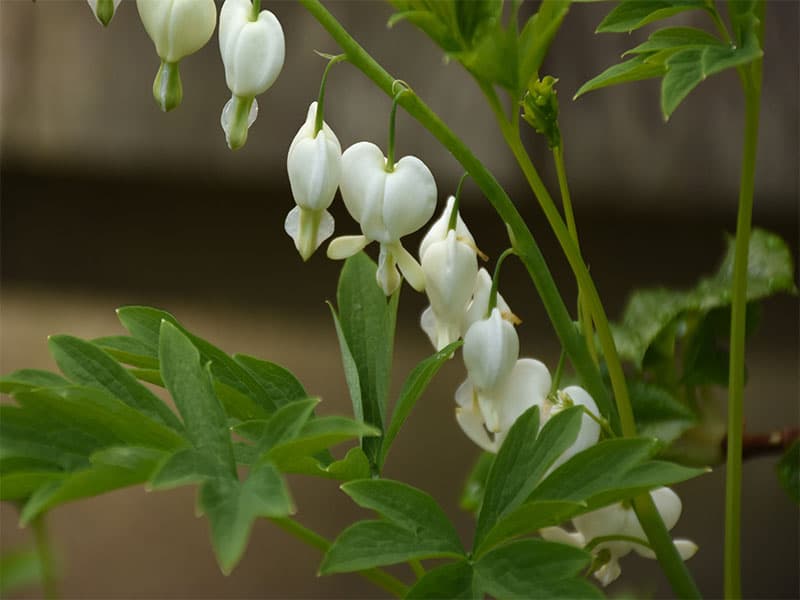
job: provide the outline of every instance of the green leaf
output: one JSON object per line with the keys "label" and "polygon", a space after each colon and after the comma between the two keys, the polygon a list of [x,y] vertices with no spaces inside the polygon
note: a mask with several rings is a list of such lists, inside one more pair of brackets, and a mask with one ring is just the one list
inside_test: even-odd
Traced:
{"label": "green leaf", "polygon": [[519,41],[519,84],[522,89],[517,90],[520,95],[529,84],[531,78],[537,75],[548,50],[566,15],[571,4],[571,0],[555,0],[548,2],[543,2],[540,6],[538,12],[529,19],[521,31]]}
{"label": "green leaf", "polygon": [[131,368],[127,371],[137,379],[163,388],[166,387],[165,386],[159,369],[141,368]]}
{"label": "green leaf", "polygon": [[66,428],[79,431],[96,441],[97,447],[125,444],[169,450],[176,449],[186,444],[184,438],[174,430],[154,420],[126,404],[102,389],[82,386],[71,386],[63,388],[41,388],[17,394],[17,401],[34,414],[41,416],[42,424],[55,421],[62,425],[57,425],[58,429]]}
{"label": "green leaf", "polygon": [[432,0],[389,0],[398,12],[392,15],[387,26],[392,27],[397,23],[404,20],[411,22],[425,33],[447,53],[454,53],[464,49],[464,43],[460,38],[455,16],[454,3],[450,1]]}
{"label": "green leaf", "polygon": [[396,436],[419,398],[443,364],[452,357],[456,349],[462,345],[463,341],[455,341],[438,352],[417,364],[406,379],[400,392],[398,400],[382,442],[379,465],[383,465],[389,450]]}
{"label": "green leaf", "polygon": [[71,385],[68,380],[57,374],[42,370],[34,369],[22,369],[0,377],[0,393],[13,395],[21,391],[26,391],[37,388],[60,387]]}
{"label": "green leaf", "polygon": [[242,354],[234,354],[234,360],[246,370],[254,379],[275,407],[280,407],[309,397],[302,385],[292,373],[279,365],[250,356]]}
{"label": "green leaf", "polygon": [[508,513],[497,522],[486,535],[481,545],[479,556],[500,543],[521,535],[533,532],[545,527],[559,525],[573,516],[585,511],[587,505],[583,503],[567,501],[545,500],[525,503]]}
{"label": "green leaf", "polygon": [[610,67],[581,86],[573,97],[574,100],[591,91],[615,85],[654,78],[663,76],[667,68],[661,64],[647,62],[648,55],[641,55]]}
{"label": "green leaf", "polygon": [[27,499],[37,490],[44,486],[60,480],[66,477],[66,473],[59,471],[37,470],[29,471],[18,471],[0,474],[0,501],[18,501]]}
{"label": "green leaf", "polygon": [[458,58],[465,68],[469,71],[480,81],[486,85],[498,85],[510,91],[517,99],[527,82],[520,82],[519,77],[521,70],[519,63],[520,59],[519,38],[516,23],[512,22],[506,28],[499,22],[491,32],[481,38],[480,42],[473,50],[458,55]]}
{"label": "green leaf", "polygon": [[479,515],[475,538],[475,551],[479,552],[484,537],[501,516],[513,510],[526,500],[548,468],[574,443],[580,429],[583,414],[582,407],[572,407],[552,416],[539,433],[538,406],[534,406],[521,415],[512,426],[497,455],[488,477],[485,496]]}
{"label": "green leaf", "polygon": [[49,348],[62,372],[71,380],[79,384],[107,391],[132,407],[177,430],[183,430],[180,422],[172,411],[156,396],[149,390],[140,384],[130,373],[108,354],[93,344],[71,336],[61,335],[49,337]]}
{"label": "green leaf", "polygon": [[459,561],[434,568],[424,574],[405,595],[406,600],[476,600],[481,597],[473,587],[473,568],[467,561]]}
{"label": "green leaf", "polygon": [[690,409],[678,400],[667,390],[657,385],[640,380],[629,381],[628,389],[638,432],[644,437],[650,437],[657,438],[666,444],[675,440],[685,431],[693,426],[696,422],[696,417]]}
{"label": "green leaf", "polygon": [[359,438],[369,436],[376,436],[380,434],[378,430],[365,424],[342,417],[333,416],[315,418],[307,422],[296,438],[273,447],[268,453],[269,458],[282,470],[284,470],[284,464],[290,464],[299,457],[306,456],[312,456],[324,450],[354,438]]}
{"label": "green leaf", "polygon": [[667,71],[662,82],[661,93],[661,106],[665,119],[668,119],[678,106],[693,89],[709,76],[727,69],[744,65],[762,57],[763,53],[754,37],[749,37],[750,44],[740,47],[727,47],[717,44],[688,48],[677,52],[668,58],[666,62]]}
{"label": "green leaf", "polygon": [[502,13],[503,5],[502,0],[454,0],[455,18],[460,36],[466,49],[472,48],[497,22]]}
{"label": "green leaf", "polygon": [[160,367],[163,379],[184,421],[187,435],[193,446],[200,451],[212,461],[216,472],[222,475],[236,479],[236,467],[226,417],[213,389],[209,370],[202,365],[200,353],[187,336],[176,327],[167,321],[162,321],[159,343]]}
{"label": "green leaf", "polygon": [[213,383],[215,393],[223,406],[226,414],[233,420],[243,422],[254,420],[266,420],[270,414],[260,405],[251,399],[252,398],[233,387],[214,379]]}
{"label": "green leaf", "polygon": [[39,584],[42,580],[41,561],[37,552],[33,549],[24,548],[7,551],[0,555],[0,597],[7,597],[21,589]]}
{"label": "green leaf", "polygon": [[781,484],[794,502],[800,504],[800,441],[795,441],[787,451],[780,461],[777,466],[778,477]]}
{"label": "green leaf", "polygon": [[300,434],[320,399],[311,398],[290,403],[281,407],[268,420],[248,421],[236,427],[236,431],[255,441],[256,445],[256,452],[260,454],[268,451],[278,445],[294,439]]}
{"label": "green leaf", "polygon": [[622,0],[604,19],[597,28],[596,32],[630,32],[655,21],[667,18],[685,11],[705,8],[704,0]]}
{"label": "green leaf", "polygon": [[202,482],[217,477],[219,473],[214,460],[207,453],[194,448],[185,448],[165,457],[156,468],[149,479],[148,488],[154,490],[163,490]]}
{"label": "green leaf", "polygon": [[148,369],[158,369],[158,358],[157,349],[133,337],[127,336],[109,336],[93,339],[92,343],[99,347],[120,362],[136,367]]}
{"label": "green leaf", "polygon": [[[391,370],[395,324],[399,290],[388,302],[375,280],[377,266],[366,254],[360,253],[346,260],[341,272],[337,292],[338,318],[337,333],[340,339],[346,377],[351,393],[355,415],[363,418],[364,422],[384,431],[387,399]],[[380,440],[368,438],[362,441],[362,447],[372,463],[377,464],[380,450]],[[356,369],[358,386],[354,385],[353,365]]]}
{"label": "green leaf", "polygon": [[465,483],[459,503],[459,506],[466,511],[476,513],[478,512],[483,501],[488,477],[490,470],[495,458],[495,454],[487,452],[482,452],[472,469]]}
{"label": "green leaf", "polygon": [[287,489],[277,469],[271,463],[263,463],[252,468],[246,480],[242,482],[228,478],[218,478],[207,481],[201,489],[199,497],[199,507],[210,520],[212,541],[221,569],[226,575],[230,573],[244,553],[253,523],[258,517],[284,517],[295,511]]}
{"label": "green leaf", "polygon": [[479,559],[474,565],[475,575],[481,588],[494,597],[514,599],[587,598],[602,598],[600,592],[583,579],[577,578],[578,573],[591,563],[591,554],[581,549],[537,539],[528,539],[514,542],[492,551]]}
{"label": "green leaf", "polygon": [[727,47],[723,42],[713,35],[703,30],[690,27],[671,27],[652,32],[647,41],[625,52],[623,56],[630,54],[648,54],[665,50],[697,47],[714,46]]}
{"label": "green leaf", "polygon": [[463,553],[460,540],[452,524],[437,503],[427,493],[400,482],[382,479],[364,479],[343,484],[341,488],[358,506],[376,511],[390,522],[427,539],[434,539],[450,545],[452,552]]}
{"label": "green leaf", "polygon": [[272,412],[277,406],[277,402],[283,397],[282,393],[273,397],[274,390],[269,387],[265,388],[249,371],[223,351],[207,341],[192,334],[182,327],[174,317],[167,312],[148,307],[126,306],[117,310],[119,319],[132,335],[147,345],[158,348],[159,344],[159,334],[162,320],[171,323],[187,336],[200,353],[203,363],[211,362],[214,377],[223,383],[236,389],[256,402],[267,412]]}
{"label": "green leaf", "polygon": [[341,481],[349,481],[366,478],[371,475],[370,466],[368,459],[360,447],[354,447],[349,450],[343,459],[336,461],[324,467],[325,471],[332,477]]}
{"label": "green leaf", "polygon": [[360,521],[344,530],[333,543],[326,553],[320,567],[320,574],[325,575],[335,573],[358,571],[374,567],[405,562],[409,560],[435,558],[463,558],[463,553],[453,547],[452,543],[442,540],[420,537],[413,532],[392,523],[381,521]]}
{"label": "green leaf", "polygon": [[23,507],[20,517],[20,521],[24,526],[40,514],[61,504],[80,499],[96,496],[109,491],[146,482],[163,456],[163,452],[150,448],[125,447],[120,449],[108,449],[91,456],[92,465],[88,468],[72,472],[62,480],[54,481],[39,488]]}

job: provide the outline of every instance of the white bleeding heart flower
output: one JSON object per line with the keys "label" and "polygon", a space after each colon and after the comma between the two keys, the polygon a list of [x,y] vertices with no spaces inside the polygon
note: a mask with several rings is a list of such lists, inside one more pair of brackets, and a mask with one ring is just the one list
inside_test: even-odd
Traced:
{"label": "white bleeding heart flower", "polygon": [[257,110],[256,96],[263,93],[273,85],[283,67],[285,55],[285,43],[283,30],[276,16],[268,10],[262,10],[256,15],[250,0],[225,0],[220,14],[219,45],[226,76],[226,82],[232,96],[223,109],[221,123],[226,135],[226,141],[231,149],[240,148],[246,142],[248,128],[256,118]]}
{"label": "white bleeding heart flower", "polygon": [[[473,298],[466,312],[464,319],[464,333],[476,322],[485,318],[488,309],[492,284],[492,280],[491,276],[485,268],[480,268],[477,275],[473,292]],[[501,315],[509,319],[512,315],[511,310],[499,291],[496,298],[496,306],[499,310]]]}
{"label": "white bleeding heart flower", "polygon": [[[632,507],[622,503],[617,503],[573,518],[574,534],[559,527],[548,527],[539,531],[544,539],[583,548],[597,538],[620,536],[642,540],[644,544],[639,544],[627,539],[603,541],[593,547],[592,552],[596,554],[604,552],[608,560],[594,572],[594,576],[604,587],[618,578],[621,573],[619,559],[633,551],[646,558],[655,558],[655,553],[646,545],[647,539]],[[649,493],[667,529],[671,530],[678,521],[682,508],[680,499],[674,491],[666,487],[661,487]],[[696,544],[687,539],[675,539],[674,543],[679,554],[684,561],[690,558],[699,550]]]}
{"label": "white bleeding heart flower", "polygon": [[104,26],[108,26],[122,0],[87,0],[88,3],[97,21]]}
{"label": "white bleeding heart flower", "polygon": [[519,340],[514,326],[502,317],[499,309],[495,307],[489,316],[474,323],[464,335],[463,358],[470,380],[479,391],[488,393],[501,385],[515,366],[519,351]]}
{"label": "white bleeding heart flower", "polygon": [[434,242],[428,246],[427,251],[422,257],[421,264],[425,279],[425,290],[430,302],[430,310],[434,318],[435,337],[431,340],[438,351],[458,339],[461,335],[466,308],[471,298],[478,270],[477,257],[473,248],[459,240],[455,230],[451,230],[443,240]]}
{"label": "white bleeding heart flower", "polygon": [[340,186],[343,200],[350,214],[361,226],[362,235],[340,237],[333,240],[328,247],[328,257],[340,260],[353,255],[374,240],[381,245],[376,279],[386,294],[391,295],[401,283],[398,267],[412,287],[421,292],[424,288],[424,275],[421,267],[400,242],[400,238],[421,228],[431,217],[435,209],[437,189],[433,175],[421,160],[412,156],[403,157],[387,171],[387,160],[378,146],[368,142],[360,142],[346,149],[342,156]]}
{"label": "white bleeding heart flower", "polygon": [[327,124],[323,122],[322,129],[315,134],[315,126],[317,111],[317,102],[313,102],[308,109],[306,119],[291,143],[287,158],[287,169],[293,197],[297,206],[290,211],[285,222],[285,230],[292,238],[303,260],[307,260],[320,245],[325,240],[334,233],[334,219],[327,210],[333,201],[341,177],[341,148],[337,137]]}
{"label": "white bleeding heart flower", "polygon": [[162,110],[168,111],[177,107],[182,99],[182,87],[178,67],[179,61],[203,47],[210,39],[216,25],[217,12],[214,0],[137,0],[137,8],[144,27],[155,46],[158,55],[161,59],[161,65],[153,84],[153,95]]}
{"label": "white bleeding heart flower", "polygon": [[519,416],[534,405],[543,408],[551,386],[551,376],[546,366],[538,360],[524,358],[516,361],[510,373],[501,386],[486,392],[477,389],[469,378],[456,390],[456,418],[466,435],[483,449],[494,453],[498,452],[509,430]]}

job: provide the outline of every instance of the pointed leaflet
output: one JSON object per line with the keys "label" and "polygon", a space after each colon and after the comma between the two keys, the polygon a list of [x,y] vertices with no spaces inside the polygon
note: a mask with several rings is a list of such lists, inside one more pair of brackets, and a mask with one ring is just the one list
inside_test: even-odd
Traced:
{"label": "pointed leaflet", "polygon": [[93,344],[71,336],[50,336],[48,345],[59,367],[66,376],[76,383],[101,389],[109,392],[130,406],[175,429],[181,430],[180,422],[171,410],[156,396],[136,380],[130,373],[108,354]]}
{"label": "pointed leaflet", "polygon": [[358,480],[343,485],[342,489],[359,505],[376,511],[384,517],[386,521],[361,521],[348,528],[338,536],[325,555],[319,571],[323,574],[352,571],[416,559],[439,557],[463,557],[463,550],[460,541],[452,525],[436,502],[426,493],[401,483],[388,480]]}
{"label": "pointed leaflet", "polygon": [[124,447],[122,448],[109,448],[92,455],[91,460],[92,464],[88,468],[75,471],[69,474],[64,478],[38,488],[22,509],[20,520],[22,524],[26,524],[42,513],[58,505],[75,500],[92,497],[114,490],[145,482],[150,476],[159,461],[163,456],[163,452],[150,448]]}
{"label": "pointed leaflet", "polygon": [[431,600],[435,599],[448,600],[476,600],[481,597],[473,585],[473,568],[467,561],[459,561],[434,568],[423,575],[408,592],[405,597],[408,600]]}
{"label": "pointed leaflet", "polygon": [[70,385],[69,381],[58,374],[47,371],[35,369],[22,369],[0,377],[0,393],[4,393],[14,395],[19,392],[37,388],[48,387],[61,387]]}
{"label": "pointed leaflet", "polygon": [[581,407],[572,407],[553,416],[539,432],[538,406],[533,406],[517,419],[500,449],[488,477],[484,499],[478,518],[474,548],[479,550],[483,538],[501,516],[524,502],[545,472],[562,453],[573,444],[579,432],[583,412]]}
{"label": "pointed leaflet", "polygon": [[654,437],[667,444],[675,440],[685,431],[695,424],[696,418],[692,410],[676,398],[668,390],[657,385],[640,380],[629,380],[629,388],[630,397],[638,432],[644,437]]}
{"label": "pointed leaflet", "polygon": [[641,55],[610,67],[581,86],[572,99],[576,99],[591,91],[623,83],[638,81],[663,76],[667,70],[663,64],[646,62],[649,55]]}
{"label": "pointed leaflet", "polygon": [[726,47],[724,43],[712,34],[700,29],[689,27],[671,27],[652,32],[647,41],[625,52],[623,56],[630,54],[639,54],[657,52],[670,49],[681,49],[714,45]]}
{"label": "pointed leaflet", "polygon": [[419,398],[444,363],[451,358],[456,349],[464,342],[457,341],[450,344],[438,352],[417,364],[408,376],[401,390],[392,416],[381,445],[379,465],[382,466],[390,448],[397,434]]}
{"label": "pointed leaflet", "polygon": [[[287,396],[292,396],[297,384],[295,379],[289,383],[290,387],[287,392],[283,386],[287,380],[284,373],[280,373],[280,383],[273,385],[275,382],[268,378],[268,384],[248,369],[253,366],[249,361],[250,357],[242,357],[247,364],[247,368],[232,358],[223,351],[207,341],[192,334],[182,327],[171,314],[154,308],[137,306],[120,307],[117,312],[119,319],[135,338],[152,347],[159,348],[159,334],[162,320],[169,322],[185,334],[199,351],[204,362],[212,362],[214,378],[246,395],[256,402],[267,412],[271,412],[278,406],[288,401]],[[303,391],[302,398],[307,395]]]}
{"label": "pointed leaflet", "polygon": [[702,9],[706,8],[705,2],[701,0],[623,0],[607,15],[597,28],[596,32],[630,32],[655,21],[670,17],[684,11]]}
{"label": "pointed leaflet", "polygon": [[94,339],[90,342],[99,347],[120,362],[126,364],[136,367],[150,369],[158,369],[158,358],[157,349],[131,336],[108,336]]}
{"label": "pointed leaflet", "polygon": [[220,476],[236,478],[236,469],[227,421],[221,405],[214,393],[209,372],[201,363],[200,353],[186,335],[168,321],[162,321],[159,340],[159,350],[160,366],[162,377],[184,421],[187,436],[195,448],[203,453]]}
{"label": "pointed leaflet", "polygon": [[519,82],[520,88],[517,92],[521,95],[531,78],[537,74],[553,40],[561,25],[570,7],[571,0],[552,0],[540,4],[538,12],[530,18],[520,33],[519,44]]}
{"label": "pointed leaflet", "polygon": [[294,509],[287,489],[276,468],[269,463],[262,463],[252,467],[246,480],[242,482],[227,478],[218,478],[207,481],[201,489],[199,497],[199,507],[210,520],[212,541],[222,572],[229,574],[241,557],[245,549],[253,523],[258,517],[284,517],[292,513]]}
{"label": "pointed leaflet", "polygon": [[467,478],[459,501],[459,505],[463,510],[474,513],[478,512],[483,501],[488,476],[495,458],[495,454],[487,452],[482,452],[479,456],[476,462]]}
{"label": "pointed leaflet", "polygon": [[528,539],[514,542],[492,551],[480,558],[474,565],[476,579],[482,590],[497,598],[529,600],[560,598],[578,599],[587,598],[602,598],[602,594],[586,581],[578,577],[579,572],[590,565],[591,554],[583,550],[562,544],[535,539]]}
{"label": "pointed leaflet", "polygon": [[[376,265],[363,251],[346,260],[341,272],[337,292],[338,330],[348,382],[353,397],[354,411],[357,416],[362,411],[364,422],[383,431],[386,415],[386,407],[391,370],[398,292],[388,301],[375,281]],[[372,462],[377,463],[380,440],[366,438],[361,445]],[[353,364],[357,372],[358,389],[353,384],[354,374],[352,370]],[[352,363],[348,359],[348,350]]]}

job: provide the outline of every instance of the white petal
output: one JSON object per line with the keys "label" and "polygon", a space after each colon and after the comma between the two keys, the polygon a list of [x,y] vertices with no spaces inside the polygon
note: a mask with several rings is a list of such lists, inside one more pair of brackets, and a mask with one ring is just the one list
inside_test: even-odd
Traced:
{"label": "white petal", "polygon": [[492,440],[484,427],[484,423],[480,414],[468,409],[461,407],[456,407],[456,417],[457,421],[466,435],[481,448],[489,452],[496,453],[499,447],[496,441]]}
{"label": "white petal", "polygon": [[392,252],[397,262],[398,267],[412,288],[419,292],[425,291],[425,277],[421,267],[407,250],[399,243],[391,244]]}
{"label": "white petal", "polygon": [[297,205],[287,216],[284,226],[285,230],[295,242],[295,246],[302,256],[303,260],[307,260],[325,240],[329,238],[334,232],[334,218],[326,211],[310,211]]}
{"label": "white petal", "polygon": [[163,35],[164,46],[157,48],[160,57],[168,62],[177,62],[184,57],[197,51],[207,43],[213,34],[216,24],[217,11],[213,0],[172,0],[172,6]]}
{"label": "white petal", "polygon": [[[473,292],[473,299],[468,308],[465,317],[463,328],[463,332],[466,332],[470,326],[479,320],[486,318],[492,282],[491,276],[485,268],[480,268],[477,275]],[[500,311],[501,315],[511,312],[509,307],[502,295],[498,293],[496,306]]]}
{"label": "white petal", "polygon": [[671,488],[666,487],[662,487],[650,492],[652,498],[658,511],[662,518],[667,529],[671,530],[675,525],[679,519],[682,511],[682,504],[680,498]]}
{"label": "white petal", "polygon": [[323,210],[328,208],[332,203],[339,184],[341,172],[341,154],[336,136],[330,137],[323,128],[316,137],[295,138],[287,157],[287,167],[293,198],[298,205],[313,210]]}
{"label": "white petal", "polygon": [[364,235],[355,235],[353,236],[340,236],[331,241],[327,250],[327,257],[336,260],[346,259],[358,253],[370,242]]}
{"label": "white petal", "polygon": [[422,329],[428,337],[434,347],[437,347],[438,330],[436,318],[430,306],[428,306],[422,313],[420,319],[420,325]]}
{"label": "white petal", "polygon": [[607,586],[618,578],[622,572],[617,558],[613,557],[607,563],[594,572],[594,577],[600,582],[603,587]]}
{"label": "white petal", "polygon": [[[243,102],[245,99],[232,96],[224,106],[220,118],[220,123],[225,133],[227,143],[230,147],[230,135],[235,115],[238,102]],[[247,128],[249,129],[257,118],[259,109],[257,100],[253,98],[247,118]]]}
{"label": "white petal", "polygon": [[679,554],[684,561],[689,559],[693,557],[699,549],[698,545],[692,541],[687,539],[675,539],[673,541]]}
{"label": "white petal", "polygon": [[[543,363],[535,359],[523,358],[516,362],[505,384],[495,396],[499,399],[500,429],[504,431],[509,430],[518,417],[532,406],[537,405],[541,407],[546,398],[551,386],[551,377],[548,369]],[[543,423],[545,419],[541,419],[539,423]]]}
{"label": "white petal", "polygon": [[369,142],[359,142],[346,149],[342,155],[340,187],[344,203],[352,217],[361,225],[362,231],[370,239],[382,242],[398,241],[388,238],[383,220],[383,202],[386,176],[385,167],[385,158],[380,148]]}
{"label": "white petal", "polygon": [[281,71],[284,63],[285,49],[284,35],[280,24],[275,15],[268,10],[260,11],[258,19],[254,21],[247,20],[240,28],[236,36],[232,52],[224,62],[226,69],[226,83],[234,94],[242,96],[253,96],[263,93],[274,83]]}
{"label": "white petal", "polygon": [[393,172],[387,174],[383,204],[383,220],[390,239],[397,240],[423,227],[433,215],[436,205],[437,189],[433,175],[421,160],[413,156],[405,156],[395,166]]}
{"label": "white petal", "polygon": [[586,542],[582,534],[578,532],[569,532],[560,527],[547,527],[539,530],[541,537],[547,541],[555,542],[580,548],[583,548]]}
{"label": "white petal", "polygon": [[[585,413],[582,417],[579,433],[575,441],[554,463],[550,469],[552,471],[578,453],[594,445],[599,441],[600,433],[600,424]],[[582,388],[578,386],[569,386],[561,392],[571,398],[574,406],[583,406],[593,414],[599,417],[599,411],[592,397]],[[559,406],[555,406],[550,413],[551,417],[564,409]]]}
{"label": "white petal", "polygon": [[514,326],[502,319],[499,309],[495,308],[489,318],[479,321],[472,325],[464,337],[463,358],[470,378],[478,389],[485,391],[496,387],[503,383],[510,373],[516,363],[519,349],[519,342]]}
{"label": "white petal", "polygon": [[[633,510],[625,507],[619,502],[573,518],[573,523],[575,527],[584,537],[588,543],[597,538],[616,535],[626,535],[626,526]],[[629,553],[632,549],[632,544],[624,541],[615,541],[613,542],[603,542],[597,546],[595,550],[607,549],[614,557],[621,557]]]}
{"label": "white petal", "polygon": [[401,285],[402,279],[397,269],[395,257],[391,250],[382,243],[380,248],[377,271],[376,272],[376,279],[386,296],[391,296],[397,289]]}

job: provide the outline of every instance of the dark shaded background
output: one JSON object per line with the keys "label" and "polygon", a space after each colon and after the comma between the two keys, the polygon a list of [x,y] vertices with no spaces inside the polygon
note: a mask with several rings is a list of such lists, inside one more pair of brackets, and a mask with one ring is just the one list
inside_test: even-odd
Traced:
{"label": "dark shaded background", "polygon": [[[151,82],[159,62],[138,20],[133,2],[126,0],[108,30],[100,29],[83,1],[0,2],[2,237],[0,308],[0,372],[26,367],[55,368],[45,348],[48,333],[69,333],[88,338],[121,332],[112,309],[122,304],[148,303],[171,311],[191,329],[229,351],[252,353],[292,368],[310,392],[324,397],[322,413],[349,412],[335,335],[324,300],[334,298],[338,267],[319,254],[304,266],[281,227],[292,202],[285,173],[285,152],[316,92],[324,64],[311,50],[337,51],[320,27],[293,2],[264,3],[282,20],[287,40],[287,59],[281,79],[260,99],[260,112],[245,149],[233,154],[225,146],[218,114],[229,95],[215,40],[181,65],[185,102],[176,112],[163,116],[151,99]],[[649,82],[596,92],[572,104],[573,90],[644,38],[644,34],[595,36],[591,33],[609,6],[577,6],[571,11],[545,68],[560,78],[561,119],[582,247],[610,315],[618,316],[629,291],[644,285],[688,286],[717,266],[725,233],[734,230],[743,101],[733,72],[714,77],[693,93],[665,127],[658,108],[658,83]],[[206,521],[194,519],[192,489],[149,494],[137,488],[62,507],[53,512],[52,525],[63,570],[63,595],[68,598],[375,597],[376,591],[355,576],[314,577],[319,555],[265,522],[258,523],[245,558],[231,577],[221,576],[210,549]],[[387,5],[376,2],[332,2],[329,7],[388,70],[411,84],[496,173],[531,224],[566,299],[576,295],[571,275],[473,83],[456,65],[445,65],[433,44],[405,23],[386,31]],[[798,3],[769,2],[755,224],[780,232],[798,256]],[[462,481],[478,452],[453,421],[453,392],[465,374],[459,358],[448,364],[415,409],[387,464],[387,474],[427,489],[440,501],[468,540],[471,520],[455,507]],[[775,458],[761,458],[744,465],[744,587],[747,597],[798,597],[798,514],[773,477]],[[764,321],[750,348],[746,414],[748,430],[762,431],[798,422],[798,316],[796,299],[783,297],[765,303]],[[679,487],[685,512],[674,533],[697,541],[701,549],[690,565],[707,597],[721,595],[724,476],[720,469]],[[326,117],[344,146],[365,138],[384,145],[390,103],[357,70],[342,64],[331,75]],[[509,262],[502,291],[524,322],[520,329],[522,351],[555,366],[559,347],[523,268]],[[330,483],[293,478],[300,520],[332,537],[351,521],[365,515]],[[397,153],[419,155],[434,170],[442,199],[452,191],[462,170],[417,123],[400,114]],[[431,351],[416,322],[424,300],[406,288],[401,306],[394,390],[413,365]],[[506,244],[503,226],[472,185],[466,185],[464,215],[483,250],[496,257]],[[633,557],[624,559],[621,589],[640,595],[670,595],[655,562]],[[15,528],[16,512],[4,504],[0,518],[2,550],[24,543],[29,533]],[[531,136],[529,147],[554,190],[553,174],[543,143]],[[356,225],[336,202],[337,233],[356,233]],[[674,22],[700,24],[704,21],[683,16]]]}

